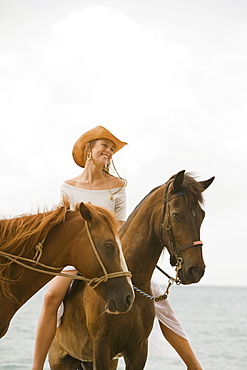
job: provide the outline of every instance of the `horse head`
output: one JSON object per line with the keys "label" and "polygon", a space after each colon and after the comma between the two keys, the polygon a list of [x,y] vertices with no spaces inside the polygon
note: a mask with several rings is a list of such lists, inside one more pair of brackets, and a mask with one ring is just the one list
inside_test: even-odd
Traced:
{"label": "horse head", "polygon": [[200,228],[205,215],[204,211],[201,207],[203,200],[202,192],[213,182],[214,177],[206,181],[202,181],[198,182],[191,176],[183,171],[181,171],[171,178],[165,185],[163,197],[163,205],[160,224],[160,240],[168,250],[170,255],[170,262],[172,266],[176,266],[178,273],[178,278],[182,284],[187,284],[196,283],[203,277],[205,270],[205,265],[202,254],[202,247],[203,243],[200,240]]}
{"label": "horse head", "polygon": [[109,313],[113,314],[126,313],[131,307],[134,300],[134,295],[130,277],[131,275],[127,268],[117,230],[117,223],[113,215],[108,211],[100,207],[93,206],[89,203],[85,204],[81,203],[78,208],[80,215],[85,222],[85,226],[87,234],[87,243],[83,244],[84,249],[86,244],[89,246],[87,253],[86,263],[83,267],[84,275],[88,278],[90,286],[95,289],[97,294],[106,301],[106,305],[105,310]]}

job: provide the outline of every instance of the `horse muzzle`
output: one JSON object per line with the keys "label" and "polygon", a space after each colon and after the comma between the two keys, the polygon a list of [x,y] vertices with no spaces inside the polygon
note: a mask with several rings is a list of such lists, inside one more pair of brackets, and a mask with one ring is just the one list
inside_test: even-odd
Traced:
{"label": "horse muzzle", "polygon": [[120,301],[117,297],[109,299],[105,307],[105,312],[116,315],[126,313],[130,310],[134,301],[134,295],[130,294],[126,294],[125,299],[121,300]]}
{"label": "horse muzzle", "polygon": [[204,274],[205,270],[205,266],[201,267],[193,265],[191,265],[186,268],[186,266],[183,266],[181,270],[179,271],[178,275],[180,280],[183,285],[194,284],[192,283],[197,283],[200,281]]}

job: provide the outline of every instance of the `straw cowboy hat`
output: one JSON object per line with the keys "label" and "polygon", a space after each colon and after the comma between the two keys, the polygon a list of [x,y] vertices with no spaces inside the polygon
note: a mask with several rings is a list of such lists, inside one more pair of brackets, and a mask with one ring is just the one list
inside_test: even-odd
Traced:
{"label": "straw cowboy hat", "polygon": [[115,148],[114,153],[115,153],[121,149],[121,148],[127,144],[126,142],[123,142],[116,138],[110,131],[106,129],[102,126],[98,126],[86,132],[82,135],[80,137],[76,142],[73,148],[72,154],[75,162],[76,162],[76,164],[82,167],[85,167],[86,158],[84,158],[84,150],[87,143],[93,140],[102,139],[108,139],[112,141],[115,145]]}

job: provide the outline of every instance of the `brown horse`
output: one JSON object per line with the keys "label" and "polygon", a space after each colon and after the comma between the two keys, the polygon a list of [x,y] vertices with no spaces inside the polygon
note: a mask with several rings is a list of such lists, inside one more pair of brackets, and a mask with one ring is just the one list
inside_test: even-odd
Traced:
{"label": "brown horse", "polygon": [[129,311],[134,299],[134,295],[130,277],[124,258],[117,231],[117,223],[114,216],[105,209],[88,204],[80,203],[75,211],[69,211],[69,201],[64,200],[61,205],[52,211],[30,215],[25,215],[11,219],[4,219],[0,221],[0,334],[0,338],[4,335],[15,312],[32,296],[52,278],[56,274],[62,275],[62,273],[54,273],[54,271],[61,271],[66,265],[73,265],[83,275],[82,280],[86,280],[106,304],[106,312],[123,313]]}
{"label": "brown horse", "polygon": [[[178,274],[181,283],[186,284],[196,283],[200,280],[204,273],[205,266],[202,255],[202,242],[200,242],[200,227],[205,214],[200,205],[203,201],[202,193],[212,182],[214,178],[206,181],[197,182],[192,176],[181,171],[166,183],[156,188],[148,194],[134,210],[120,231],[120,236],[127,265],[132,273],[132,280],[135,286],[150,296],[150,282],[155,266],[164,247],[169,250],[171,265],[183,262]],[[113,358],[119,354],[123,355],[127,369],[142,370],[146,362],[148,337],[151,331],[155,314],[153,300],[146,299],[142,294],[137,293],[134,303],[130,311],[124,315],[118,316],[105,313],[103,302],[87,284],[75,284],[77,287],[69,293],[68,298],[65,302],[65,313],[62,319],[62,324],[58,329],[49,354],[49,361],[52,370],[92,369],[97,370],[107,370],[116,368],[116,362]]]}

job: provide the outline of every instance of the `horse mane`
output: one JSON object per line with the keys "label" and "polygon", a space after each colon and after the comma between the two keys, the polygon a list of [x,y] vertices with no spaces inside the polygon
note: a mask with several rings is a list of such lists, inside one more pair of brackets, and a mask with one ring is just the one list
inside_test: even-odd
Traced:
{"label": "horse mane", "polygon": [[[201,184],[195,180],[196,176],[193,173],[189,172],[185,173],[182,188],[183,192],[184,190],[185,199],[187,204],[191,205],[198,202],[203,205],[204,201],[202,193],[203,189]],[[173,175],[167,182],[152,189],[140,202],[134,209],[130,215],[129,216],[126,222],[135,215],[135,214],[141,207],[146,200],[154,193],[163,186],[169,185],[174,179],[176,175]]]}
{"label": "horse mane", "polygon": [[[94,219],[100,222],[102,220],[106,222],[109,226],[115,236],[118,232],[118,228],[119,226],[115,214],[106,209],[105,208],[94,205],[90,202],[89,202],[84,204],[87,206],[91,213],[93,218]],[[79,210],[80,203],[78,203],[75,208],[77,210]]]}
{"label": "horse mane", "polygon": [[4,219],[0,220],[0,250],[6,252],[11,251],[12,254],[19,255],[29,253],[37,243],[41,241],[55,225],[64,221],[67,212],[70,208],[70,204],[67,199],[63,199],[59,205],[49,211],[43,212],[38,211],[36,214],[23,214],[11,219]]}
{"label": "horse mane", "polygon": [[[35,246],[44,239],[52,228],[56,225],[64,221],[68,210],[70,209],[70,204],[68,200],[64,198],[58,206],[49,211],[43,212],[38,211],[37,214],[23,214],[11,219],[0,219],[0,251],[17,256],[25,255],[25,257],[34,258]],[[15,283],[20,279],[23,269],[21,268],[14,269],[14,262],[9,260],[4,257],[0,257],[1,262],[0,265],[0,281],[4,295],[11,297],[12,296],[9,284],[11,283]]]}

